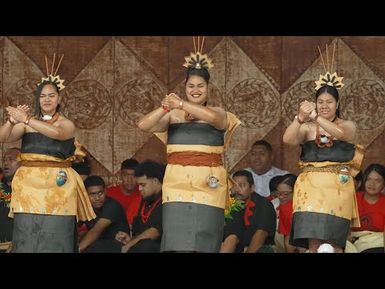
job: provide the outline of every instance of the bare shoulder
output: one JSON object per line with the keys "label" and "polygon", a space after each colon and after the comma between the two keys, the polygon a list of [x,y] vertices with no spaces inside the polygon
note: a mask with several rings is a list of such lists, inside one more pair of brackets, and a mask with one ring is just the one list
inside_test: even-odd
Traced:
{"label": "bare shoulder", "polygon": [[354,141],[356,134],[357,131],[355,122],[348,120],[339,119],[337,125],[342,130],[344,134],[343,138],[341,138],[341,140],[348,141]]}
{"label": "bare shoulder", "polygon": [[207,107],[215,111],[223,113],[227,113],[226,112],[222,107],[215,107],[209,106]]}
{"label": "bare shoulder", "polygon": [[62,115],[60,115],[58,119],[53,125],[58,126],[63,126],[71,128],[75,128],[75,123],[74,125],[73,121],[69,120],[69,119]]}
{"label": "bare shoulder", "polygon": [[339,119],[337,125],[343,127],[354,129],[356,128],[356,126],[355,122],[351,121],[352,120],[347,120]]}
{"label": "bare shoulder", "polygon": [[226,119],[227,119],[227,115],[225,110],[221,107],[214,107],[208,106],[208,108],[209,108],[217,113],[222,117]]}
{"label": "bare shoulder", "polygon": [[63,115],[61,114],[58,119],[58,122],[63,122],[74,123],[72,121]]}

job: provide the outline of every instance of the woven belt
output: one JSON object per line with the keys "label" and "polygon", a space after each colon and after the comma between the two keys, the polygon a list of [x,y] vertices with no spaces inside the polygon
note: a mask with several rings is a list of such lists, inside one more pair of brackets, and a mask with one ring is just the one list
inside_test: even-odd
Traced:
{"label": "woven belt", "polygon": [[167,155],[167,160],[168,164],[172,164],[186,166],[206,166],[215,167],[223,165],[222,158],[222,154],[197,152],[193,151],[189,151],[187,152],[177,152],[171,153]]}
{"label": "woven belt", "polygon": [[338,174],[342,171],[340,170],[348,170],[349,173],[350,171],[350,167],[348,166],[331,166],[319,167],[307,166],[302,169],[302,172],[329,172]]}
{"label": "woven belt", "polygon": [[25,160],[21,161],[21,166],[30,167],[51,167],[64,168],[71,167],[71,162],[65,161],[61,162],[51,161],[30,161]]}
{"label": "woven belt", "polygon": [[0,243],[0,250],[5,250],[9,248],[9,246],[13,243],[9,241],[8,242],[4,242]]}

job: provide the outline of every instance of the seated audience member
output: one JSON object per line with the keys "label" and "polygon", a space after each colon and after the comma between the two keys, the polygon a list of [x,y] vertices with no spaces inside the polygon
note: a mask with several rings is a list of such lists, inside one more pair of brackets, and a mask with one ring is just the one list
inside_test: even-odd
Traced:
{"label": "seated audience member", "polygon": [[357,202],[359,213],[361,228],[353,228],[351,235],[351,241],[357,250],[358,252],[369,253],[384,252],[384,239],[385,217],[385,195],[381,193],[385,186],[385,166],[378,164],[370,164],[363,174],[362,184],[357,193]]}
{"label": "seated audience member", "polygon": [[97,217],[93,220],[84,222],[88,230],[80,240],[79,249],[80,252],[87,252],[91,253],[102,252],[120,252],[122,245],[114,239],[117,232],[121,231],[129,233],[129,229],[124,210],[120,204],[113,199],[106,196],[105,182],[100,176],[90,176],[85,179],[84,184],[87,190],[92,205]]}
{"label": "seated audience member", "polygon": [[138,211],[141,201],[142,197],[137,185],[134,172],[137,165],[139,164],[137,160],[133,159],[125,159],[121,164],[120,177],[121,175],[121,184],[116,186],[107,188],[107,196],[111,197],[120,203],[126,212],[126,217],[129,225],[132,226],[133,220]]}
{"label": "seated audience member", "polygon": [[138,213],[134,218],[132,228],[132,237],[125,232],[118,232],[116,235],[116,240],[123,243],[122,252],[124,253],[147,252],[159,252],[162,233],[162,186],[165,169],[165,165],[152,161],[145,161],[137,166],[135,169],[135,177],[142,195],[142,199]]}
{"label": "seated audience member", "polygon": [[271,144],[264,140],[259,140],[254,143],[251,150],[250,154],[251,158],[251,164],[250,168],[245,168],[252,173],[254,180],[255,188],[255,192],[261,196],[268,197],[270,193],[269,186],[270,181],[274,176],[287,174],[288,172],[273,166],[273,158],[274,160],[273,150]]}
{"label": "seated audience member", "polygon": [[277,194],[280,201],[280,204],[278,208],[279,221],[278,228],[278,233],[284,237],[284,247],[286,253],[294,253],[303,252],[306,250],[303,248],[298,248],[293,246],[289,244],[289,240],[292,222],[293,208],[293,204],[292,200],[293,196],[293,191],[297,176],[293,174],[288,174],[281,176],[277,183]]}
{"label": "seated audience member", "polygon": [[11,248],[12,235],[13,227],[13,219],[8,216],[10,211],[9,206],[11,200],[12,190],[11,185],[13,177],[16,171],[20,166],[20,161],[18,160],[18,156],[20,153],[20,148],[9,148],[3,155],[3,178],[0,184],[0,252],[9,252]]}
{"label": "seated audience member", "polygon": [[[242,244],[244,231],[245,233],[244,214],[245,210],[243,209],[238,212],[233,213],[231,220],[227,220],[225,225],[224,232],[224,237],[220,252],[225,253],[233,253],[231,252],[239,253],[243,252]],[[250,196],[254,189],[254,185],[248,190],[247,176],[237,176],[236,177],[234,173],[233,178],[235,182],[235,186],[232,190],[232,194],[236,199],[246,201],[250,198]],[[275,176],[269,181],[270,196],[266,198],[273,204],[273,205],[277,215],[277,229],[278,227],[278,213],[277,209],[279,205],[279,199],[277,195],[277,183],[280,179],[281,176]],[[284,243],[284,239],[283,235],[278,241],[279,235],[276,231],[275,236],[275,251],[281,252],[285,252]],[[282,246],[276,245],[280,239],[283,239],[278,243]]]}
{"label": "seated audience member", "polygon": [[[233,178],[237,185],[235,187],[235,193],[238,199],[246,201],[243,217],[244,231],[242,238],[238,237],[244,252],[249,253],[265,253],[269,252],[273,253],[274,237],[276,229],[276,213],[271,202],[265,198],[255,193],[254,189],[255,189],[253,177],[249,171],[243,170],[234,173]],[[222,252],[227,251],[226,247],[222,247]],[[226,238],[223,242],[226,243]]]}
{"label": "seated audience member", "polygon": [[277,175],[272,178],[271,179],[269,183],[270,196],[266,198],[271,201],[273,205],[276,212],[277,217],[276,222],[276,231],[274,240],[275,244],[275,252],[280,253],[286,252],[285,251],[284,241],[284,237],[283,235],[278,233],[279,216],[278,209],[280,202],[280,201],[277,194],[277,183],[280,179],[281,175]]}

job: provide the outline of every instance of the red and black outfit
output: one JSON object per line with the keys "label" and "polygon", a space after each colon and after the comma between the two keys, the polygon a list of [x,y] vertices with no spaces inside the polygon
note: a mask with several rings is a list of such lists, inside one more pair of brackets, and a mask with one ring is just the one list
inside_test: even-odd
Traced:
{"label": "red and black outfit", "polygon": [[276,228],[276,212],[271,202],[266,198],[261,196],[257,193],[253,192],[246,204],[245,208],[238,212],[235,212],[232,216],[233,219],[227,221],[224,230],[224,236],[223,240],[232,234],[236,235],[240,241],[236,248],[235,253],[239,253],[243,252],[244,247],[248,247],[251,241],[253,236],[257,230],[263,230],[269,233],[264,243],[264,245],[256,252],[273,252],[271,245],[274,245],[274,239]]}
{"label": "red and black outfit", "polygon": [[251,241],[253,236],[257,230],[263,230],[268,232],[268,236],[265,241],[264,244],[257,252],[272,252],[271,246],[275,244],[274,240],[276,229],[276,213],[274,208],[271,202],[265,198],[254,192],[253,192],[250,198],[246,204],[244,218],[244,223],[246,227],[243,242],[243,247],[248,247]]}
{"label": "red and black outfit", "polygon": [[139,207],[141,203],[142,197],[138,186],[136,186],[135,191],[132,192],[128,195],[123,193],[121,186],[119,185],[120,186],[116,186],[107,188],[107,196],[112,197],[110,198],[114,199],[119,202],[126,212],[126,216],[128,224],[132,225],[134,218],[136,215],[138,211]]}
{"label": "red and black outfit", "polygon": [[157,240],[145,239],[141,240],[133,246],[132,246],[128,252],[160,252],[160,244],[162,233],[162,196],[161,192],[158,194],[151,197],[153,198],[142,199],[138,212],[134,218],[133,222],[132,231],[132,236],[134,237],[142,233],[148,229],[153,228],[159,232],[160,236]]}

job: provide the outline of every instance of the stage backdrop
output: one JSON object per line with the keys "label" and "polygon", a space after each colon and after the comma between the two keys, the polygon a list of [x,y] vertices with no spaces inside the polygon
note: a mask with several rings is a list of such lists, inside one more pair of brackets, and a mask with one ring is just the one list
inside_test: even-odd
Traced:
{"label": "stage backdrop", "polygon": [[[58,74],[65,79],[66,88],[62,92],[62,112],[77,125],[76,138],[84,145],[92,165],[92,173],[103,176],[109,183],[117,183],[121,161],[133,157],[139,160],[152,159],[165,162],[165,147],[151,134],[140,131],[135,124],[140,117],[159,106],[162,98],[166,93],[175,92],[184,97],[185,69],[182,65],[185,57],[193,48],[192,37],[152,36],[128,37],[94,37],[0,36],[0,87],[1,101],[0,120],[5,121],[4,108],[9,105],[28,104],[34,107],[33,92],[46,70],[44,55],[52,61],[53,53],[65,54]],[[385,164],[385,81],[385,37],[316,37],[312,36],[304,37],[258,36],[216,37],[210,36],[205,39],[204,51],[213,59],[214,67],[211,71],[209,104],[221,106],[239,117],[244,124],[237,131],[226,157],[226,165],[230,171],[248,166],[253,161],[250,152],[251,145],[257,140],[265,139],[273,145],[276,166],[298,174],[297,162],[300,148],[283,145],[282,138],[284,131],[297,112],[299,103],[305,99],[314,99],[314,81],[324,72],[317,46],[325,53],[325,45],[329,44],[329,60],[335,42],[336,48],[333,65],[344,79],[345,86],[341,91],[341,113],[343,118],[354,120],[359,128],[356,142],[367,147],[363,167],[374,162]],[[9,143],[2,146],[2,152],[9,147],[21,145],[18,143]]]}

